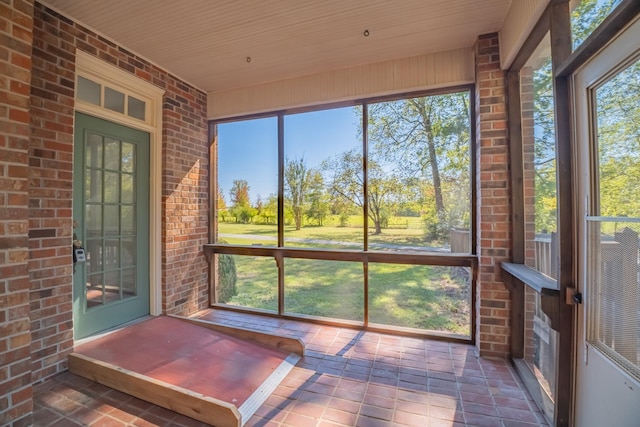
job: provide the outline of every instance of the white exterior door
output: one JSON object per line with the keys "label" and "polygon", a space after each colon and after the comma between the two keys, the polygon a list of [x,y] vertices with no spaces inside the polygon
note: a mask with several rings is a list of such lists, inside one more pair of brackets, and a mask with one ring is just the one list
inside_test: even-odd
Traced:
{"label": "white exterior door", "polygon": [[640,187],[640,21],[636,21],[593,59],[574,75],[575,120],[576,126],[578,185],[576,200],[579,223],[579,288],[583,295],[583,302],[578,311],[575,425],[582,427],[595,426],[640,426],[640,283],[639,279]]}

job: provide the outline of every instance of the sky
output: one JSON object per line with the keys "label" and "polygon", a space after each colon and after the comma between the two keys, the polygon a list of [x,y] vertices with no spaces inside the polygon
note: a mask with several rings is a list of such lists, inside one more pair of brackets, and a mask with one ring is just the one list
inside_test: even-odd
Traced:
{"label": "sky", "polygon": [[[222,190],[226,203],[230,205],[229,192],[235,179],[244,179],[248,181],[251,200],[254,204],[259,194],[264,202],[270,194],[277,194],[277,117],[218,124],[218,183]],[[362,146],[362,141],[357,132],[360,127],[360,120],[352,107],[347,107],[284,116],[285,158],[290,159],[304,158],[308,168],[317,168],[323,160],[353,148]]]}

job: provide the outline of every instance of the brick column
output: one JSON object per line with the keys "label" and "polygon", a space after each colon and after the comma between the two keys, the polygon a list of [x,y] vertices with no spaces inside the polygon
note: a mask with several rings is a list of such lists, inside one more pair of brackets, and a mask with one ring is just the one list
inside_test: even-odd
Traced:
{"label": "brick column", "polygon": [[0,86],[0,426],[27,426],[32,424],[31,351],[30,316],[30,288],[28,270],[28,206],[28,153],[30,129],[29,97],[32,66],[31,61],[33,22],[33,0],[10,0],[0,4]]}
{"label": "brick column", "polygon": [[506,83],[505,74],[500,68],[498,33],[479,36],[475,49],[476,61],[476,122],[477,138],[476,142],[477,156],[477,208],[479,273],[477,284],[476,304],[477,310],[477,343],[481,356],[490,357],[506,357],[509,353],[509,341],[510,295],[502,280],[500,262],[511,260],[511,247],[509,154],[507,131],[506,102],[505,91]]}

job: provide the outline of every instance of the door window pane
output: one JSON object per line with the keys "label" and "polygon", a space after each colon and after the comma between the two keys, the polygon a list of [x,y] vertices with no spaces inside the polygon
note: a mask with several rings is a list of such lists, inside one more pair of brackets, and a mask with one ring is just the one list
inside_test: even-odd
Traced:
{"label": "door window pane", "polygon": [[588,288],[588,318],[594,320],[587,325],[587,340],[636,379],[640,380],[640,260],[639,244],[640,224],[640,151],[638,147],[640,126],[640,60],[631,64],[596,89],[593,98],[597,129],[595,142],[596,164],[592,212],[594,217],[588,219],[588,237],[587,256],[589,261]]}
{"label": "door window pane", "polygon": [[284,174],[285,246],[316,247],[342,249],[363,249],[363,203],[362,140],[358,130],[361,126],[361,109],[348,107],[286,116],[284,133],[285,145],[284,153],[285,161]]}
{"label": "door window pane", "polygon": [[258,245],[277,246],[278,147],[277,118],[272,118],[218,124],[218,166],[217,211],[218,231],[217,242],[244,245]]}

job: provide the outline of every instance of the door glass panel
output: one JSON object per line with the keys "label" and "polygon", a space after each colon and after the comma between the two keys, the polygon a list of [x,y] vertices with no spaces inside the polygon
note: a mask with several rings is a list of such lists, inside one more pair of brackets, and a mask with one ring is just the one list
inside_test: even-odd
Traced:
{"label": "door glass panel", "polygon": [[120,221],[121,230],[120,231],[122,235],[130,235],[136,233],[135,225],[136,221],[134,206],[121,206],[121,223]]}
{"label": "door glass panel", "polygon": [[87,308],[93,307],[136,295],[136,259],[137,249],[136,210],[136,177],[135,170],[137,145],[105,137],[104,146],[104,163],[102,152],[102,137],[95,135],[87,135],[85,149],[86,154],[85,177],[85,222],[87,241],[85,247],[87,254]]}
{"label": "door glass panel", "polygon": [[103,194],[102,189],[102,171],[93,169],[87,169],[85,173],[86,173],[86,177],[85,198],[86,203],[101,203]]}
{"label": "door glass panel", "polygon": [[104,168],[110,170],[120,170],[120,141],[114,140],[109,138],[105,138],[105,157]]}
{"label": "door glass panel", "polygon": [[588,220],[588,238],[587,253],[590,271],[587,285],[589,302],[588,306],[587,340],[635,378],[640,380],[640,283],[639,279],[640,187],[640,83],[640,61],[636,61],[595,89],[593,98],[597,130],[595,137],[596,171],[597,184],[593,190],[592,216]]}
{"label": "door glass panel", "polygon": [[135,284],[136,274],[136,268],[135,267],[131,268],[127,268],[122,270],[122,295],[123,299],[125,298],[132,297],[136,295],[136,288]]}
{"label": "door glass panel", "polygon": [[134,237],[132,238],[122,238],[121,263],[122,267],[128,267],[136,265],[136,238]]}
{"label": "door glass panel", "polygon": [[101,136],[94,134],[90,134],[87,138],[86,148],[85,152],[86,162],[86,167],[98,168],[102,168],[103,140]]}
{"label": "door glass panel", "polygon": [[129,174],[121,174],[121,203],[133,203],[135,196],[135,187],[134,182],[133,175]]}
{"label": "door glass panel", "polygon": [[108,205],[103,207],[104,209],[104,226],[103,235],[108,236],[113,236],[119,233],[119,206],[110,206]]}
{"label": "door glass panel", "polygon": [[88,276],[87,283],[86,295],[87,301],[87,308],[91,308],[103,304],[103,273],[97,273],[95,274],[91,274]]}
{"label": "door glass panel", "polygon": [[123,172],[132,173],[134,172],[136,165],[135,148],[134,144],[123,142],[122,145],[122,160],[121,169]]}

